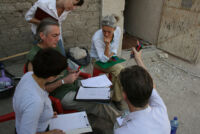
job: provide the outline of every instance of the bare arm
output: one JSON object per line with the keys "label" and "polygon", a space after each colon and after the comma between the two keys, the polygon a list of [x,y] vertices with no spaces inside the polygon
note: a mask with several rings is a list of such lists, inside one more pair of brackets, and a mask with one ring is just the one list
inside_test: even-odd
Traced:
{"label": "bare arm", "polygon": [[106,44],[105,48],[104,55],[110,58],[111,57],[113,57],[111,56],[115,54],[113,53],[110,54],[110,45],[111,39],[109,38],[104,38],[104,43]]}
{"label": "bare arm", "polygon": [[33,71],[32,63],[30,62],[28,62],[28,64],[27,68],[28,72],[31,71]]}
{"label": "bare arm", "polygon": [[31,19],[27,22],[32,23],[38,25],[40,24],[40,20],[36,19],[37,18],[33,18]]}
{"label": "bare arm", "polygon": [[[147,70],[146,67],[143,62],[141,57],[142,51],[141,49],[139,52],[133,47],[132,50],[133,55],[134,53],[135,59],[135,60],[137,64],[138,65],[142,67],[146,70]],[[154,82],[153,84],[153,88],[156,88],[156,86]]]}
{"label": "bare arm", "polygon": [[79,72],[71,73],[62,79],[61,80],[57,80],[57,81],[50,84],[46,85],[46,89],[48,92],[52,92],[53,91],[57,88],[61,86],[62,84],[66,84],[73,83],[78,77],[80,73],[80,70]]}

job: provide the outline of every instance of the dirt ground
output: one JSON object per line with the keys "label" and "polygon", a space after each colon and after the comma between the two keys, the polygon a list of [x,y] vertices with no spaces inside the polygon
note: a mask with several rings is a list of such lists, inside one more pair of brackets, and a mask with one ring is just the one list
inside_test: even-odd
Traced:
{"label": "dirt ground", "polygon": [[[143,60],[148,70],[152,76],[156,85],[157,89],[159,93],[163,99],[167,107],[170,121],[174,116],[177,116],[179,120],[179,124],[180,124],[178,129],[177,134],[199,134],[200,116],[200,74],[200,65],[193,65],[179,59],[175,57],[169,55],[168,57],[161,51],[157,49],[153,46],[149,46],[143,50]],[[13,61],[8,61],[4,63],[9,71],[17,76],[23,75],[22,70],[24,62],[24,57],[23,57]],[[0,115],[7,113],[12,111],[12,98],[10,97],[4,99],[0,99],[0,104],[1,106],[0,111]],[[5,123],[0,123],[0,134],[12,134],[14,131],[14,121],[10,121]],[[134,59],[129,59],[130,55],[130,51],[126,50],[122,50],[122,58],[128,59],[122,64],[125,66],[130,66],[135,64]],[[107,126],[103,125],[105,130],[107,128],[109,133],[113,133],[109,129],[111,129],[110,126],[106,127]]]}

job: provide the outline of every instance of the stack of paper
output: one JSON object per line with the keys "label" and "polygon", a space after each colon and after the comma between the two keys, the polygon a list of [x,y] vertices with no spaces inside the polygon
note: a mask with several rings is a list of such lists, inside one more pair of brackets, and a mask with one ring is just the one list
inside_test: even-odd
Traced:
{"label": "stack of paper", "polygon": [[50,122],[50,130],[57,129],[63,130],[67,134],[78,134],[88,132],[92,132],[92,129],[89,123],[86,112],[78,112],[76,113],[68,114],[58,115],[58,117],[57,118],[53,118]]}
{"label": "stack of paper", "polygon": [[79,89],[75,98],[75,100],[80,101],[97,101],[106,102],[110,101],[110,90],[109,86],[113,85],[112,84],[110,80],[108,79],[106,75],[100,75],[102,76],[93,77],[85,80],[81,80],[82,85]]}
{"label": "stack of paper", "polygon": [[81,83],[83,87],[108,87],[112,85],[111,81],[110,81],[106,75],[104,75],[106,74],[102,75],[86,79],[85,80],[81,80]]}

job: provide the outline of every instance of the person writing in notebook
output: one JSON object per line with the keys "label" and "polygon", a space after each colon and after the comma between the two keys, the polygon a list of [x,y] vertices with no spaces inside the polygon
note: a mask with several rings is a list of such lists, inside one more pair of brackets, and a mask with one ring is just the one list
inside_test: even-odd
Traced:
{"label": "person writing in notebook", "polygon": [[135,58],[135,60],[138,65],[131,66],[126,68],[121,71],[119,76],[123,89],[123,95],[125,100],[128,105],[130,113],[123,118],[123,122],[122,123],[118,128],[116,123],[115,125],[114,134],[170,134],[170,124],[168,116],[167,109],[162,99],[159,95],[155,88],[155,86],[151,77],[143,63],[141,57],[141,51],[137,52],[133,47],[133,51]]}
{"label": "person writing in notebook", "polygon": [[[119,18],[116,16],[112,15],[108,15],[102,18],[102,28],[95,33],[92,38],[92,44],[91,48],[90,55],[93,59],[94,62],[96,61],[100,61],[104,63],[108,62],[109,60],[113,60],[112,56],[117,55],[121,34],[120,26],[119,28],[117,25],[118,20],[119,22]],[[123,107],[122,90],[120,84],[119,85],[118,75],[123,68],[124,68],[121,64],[117,64],[108,68],[104,69],[94,63],[94,65],[94,67],[106,73],[110,73],[112,77],[112,88],[114,92],[113,93],[112,99],[115,103],[117,107],[121,110],[123,110],[124,106]]]}
{"label": "person writing in notebook", "polygon": [[[58,22],[60,26],[60,31],[62,31],[61,25],[62,23],[66,18],[69,12],[77,8],[78,7],[83,5],[84,1],[85,0],[38,0],[28,11],[25,16],[26,21],[32,24],[32,25],[31,29],[34,35],[36,34],[36,29],[41,20],[35,17],[36,12],[40,10],[41,11],[46,13],[50,15],[50,17],[51,17],[58,21]],[[59,46],[61,49],[62,54],[65,56],[65,51],[62,38],[62,34],[60,34]],[[41,14],[43,13],[38,13]]]}
{"label": "person writing in notebook", "polygon": [[16,119],[15,120],[16,133],[19,134],[63,134],[65,133],[61,130],[56,129],[50,131],[48,130],[50,121],[52,118],[56,118],[56,114],[53,111],[52,105],[48,95],[49,94],[45,88],[45,84],[49,82],[54,81],[57,77],[67,66],[66,58],[60,54],[60,53],[55,50],[51,49],[41,49],[36,55],[33,60],[32,62],[33,68],[33,72],[29,72],[24,75],[21,79],[16,88],[15,91],[13,99],[13,107],[15,114]]}

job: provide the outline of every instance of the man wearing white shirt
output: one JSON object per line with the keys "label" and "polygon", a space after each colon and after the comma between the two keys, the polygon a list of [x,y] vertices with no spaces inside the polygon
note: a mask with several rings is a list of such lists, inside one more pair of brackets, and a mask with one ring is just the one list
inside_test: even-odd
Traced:
{"label": "man wearing white shirt", "polygon": [[138,65],[133,66],[123,69],[120,74],[120,81],[122,85],[123,89],[123,95],[125,100],[128,105],[130,113],[123,118],[122,124],[118,127],[117,128],[115,124],[114,134],[170,134],[170,125],[167,112],[167,109],[163,101],[154,87],[153,82],[153,81],[150,75],[146,70],[144,65],[141,59],[141,51],[137,52],[134,47],[133,52],[135,56],[135,59]]}
{"label": "man wearing white shirt", "polygon": [[[95,61],[100,61],[104,63],[109,62],[107,61],[112,60],[112,56],[116,56],[117,54],[118,49],[121,35],[121,32],[120,27],[117,26],[117,22],[119,21],[118,17],[113,15],[108,15],[102,18],[102,28],[95,33],[92,38],[92,44],[91,48],[90,55]],[[115,103],[118,109],[122,110],[125,108],[127,108],[122,105],[123,99],[122,94],[122,90],[120,84],[119,85],[118,75],[123,67],[121,64],[117,64],[108,68],[104,69],[99,66],[96,64],[94,64],[95,68],[96,68],[106,73],[110,73],[112,77],[112,84],[113,94],[112,99]]]}
{"label": "man wearing white shirt", "polygon": [[[31,29],[34,35],[36,34],[36,29],[41,20],[37,20],[39,19],[35,18],[35,15],[37,8],[43,9],[42,10],[57,20],[60,26],[60,32],[62,31],[61,26],[62,23],[66,18],[69,12],[73,10],[77,7],[82,5],[84,2],[84,0],[38,0],[28,11],[25,16],[26,21],[30,23],[32,23],[32,25]],[[60,39],[58,44],[62,51],[62,54],[65,55],[65,52],[63,44],[62,35],[61,33],[60,35]]]}

